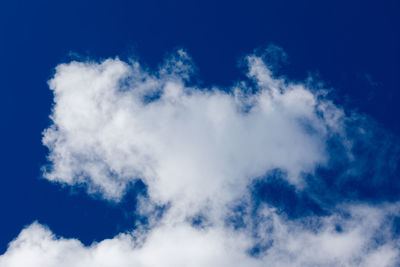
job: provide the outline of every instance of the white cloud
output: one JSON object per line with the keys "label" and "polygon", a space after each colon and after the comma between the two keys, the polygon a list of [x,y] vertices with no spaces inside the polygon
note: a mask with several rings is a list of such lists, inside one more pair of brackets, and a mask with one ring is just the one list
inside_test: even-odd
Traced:
{"label": "white cloud", "polygon": [[[379,207],[375,208],[359,206],[354,206],[346,210],[349,214],[347,218],[334,215],[319,220],[317,226],[310,229],[306,224],[319,219],[310,217],[302,221],[285,221],[272,210],[267,207],[260,216],[265,221],[257,230],[259,239],[272,242],[268,250],[255,258],[248,253],[255,241],[255,237],[250,234],[249,229],[236,230],[226,227],[195,228],[186,223],[162,224],[148,233],[137,231],[134,236],[130,234],[121,234],[112,239],[93,244],[89,247],[84,247],[78,240],[57,238],[46,228],[36,223],[25,229],[10,245],[6,253],[0,257],[0,267],[26,266],[33,267],[67,266],[72,267],[89,266],[100,267],[123,266],[138,267],[172,267],[189,266],[193,267],[224,266],[254,267],[265,266],[395,266],[398,256],[399,244],[385,239],[385,243],[374,240],[374,235],[390,235],[390,226],[381,223],[388,212],[393,212],[393,207]],[[340,224],[343,230],[339,233],[334,228]],[[265,231],[266,224],[273,230]]]}
{"label": "white cloud", "polygon": [[[127,183],[140,177],[148,186],[151,199],[159,203],[173,202],[174,206],[184,205],[183,209],[212,205],[222,206],[229,201],[243,194],[248,184],[255,178],[274,168],[281,168],[288,172],[288,181],[300,187],[304,185],[300,175],[304,172],[312,172],[316,165],[325,163],[328,157],[325,147],[325,140],[332,127],[340,128],[341,111],[328,102],[321,99],[301,84],[288,83],[281,79],[275,79],[259,57],[249,56],[249,77],[255,81],[258,93],[250,94],[248,85],[241,83],[228,92],[215,88],[210,89],[187,87],[185,83],[190,68],[183,63],[187,57],[181,50],[178,55],[164,65],[158,73],[152,74],[141,69],[137,62],[128,64],[116,59],[109,59],[101,63],[88,62],[84,63],[74,62],[58,65],[54,78],[48,83],[54,92],[53,125],[44,132],[43,142],[50,150],[51,169],[44,174],[47,179],[70,184],[87,183],[91,191],[101,191],[106,198],[119,200]],[[153,102],[145,100],[154,97]]]}
{"label": "white cloud", "polygon": [[[261,58],[253,55],[247,57],[249,81],[238,82],[228,90],[186,86],[191,70],[189,57],[181,50],[155,73],[141,69],[138,62],[125,63],[118,59],[109,59],[102,62],[74,62],[59,65],[49,84],[54,93],[53,123],[44,133],[43,142],[49,149],[50,165],[44,175],[48,180],[74,185],[83,183],[88,185],[89,193],[100,192],[106,199],[119,200],[128,184],[140,178],[147,185],[149,197],[142,200],[139,211],[151,217],[153,205],[168,204],[169,208],[161,219],[157,219],[148,230],[139,229],[84,247],[79,240],[56,237],[46,228],[36,222],[23,230],[0,258],[0,267],[19,266],[94,266],[98,267],[113,266],[151,267],[156,266],[255,266],[393,266],[398,260],[398,243],[390,238],[391,225],[384,223],[389,214],[399,214],[396,205],[376,207],[356,205],[339,207],[331,216],[287,220],[268,205],[252,216],[243,214],[244,226],[236,230],[225,222],[235,201],[242,201],[250,205],[248,187],[254,180],[277,168],[285,171],[287,180],[299,190],[307,186],[302,176],[327,163],[330,156],[326,146],[327,139],[333,135],[343,136],[343,142],[347,145],[343,127],[344,112],[323,97],[322,91],[312,90],[305,85],[274,77]],[[194,227],[187,218],[198,214],[204,216],[208,224],[204,227]],[[251,255],[249,251],[256,246],[263,248],[257,255]],[[384,242],[374,241],[377,233]]]}

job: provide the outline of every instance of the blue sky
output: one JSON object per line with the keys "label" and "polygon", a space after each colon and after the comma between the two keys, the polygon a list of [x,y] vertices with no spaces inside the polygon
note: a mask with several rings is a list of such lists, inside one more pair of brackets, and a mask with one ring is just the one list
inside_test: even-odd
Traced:
{"label": "blue sky", "polygon": [[[325,259],[306,259],[295,257],[299,251],[293,251],[293,264],[339,264],[337,260],[368,267],[364,260],[377,251],[378,263],[399,264],[399,210],[400,186],[398,169],[400,124],[399,87],[400,68],[399,1],[145,1],[4,1],[0,4],[1,132],[3,143],[1,157],[3,169],[0,188],[2,219],[0,223],[0,266],[17,266],[11,255],[24,255],[17,249],[6,252],[10,243],[26,227],[37,221],[27,232],[27,237],[46,226],[58,237],[80,240],[85,246],[82,251],[95,250],[91,244],[123,233],[144,235],[142,228],[158,234],[164,229],[156,222],[170,223],[175,207],[179,207],[186,225],[167,230],[177,234],[186,229],[186,235],[212,245],[224,240],[228,230],[254,236],[234,249],[248,252],[242,260],[249,266],[266,263],[284,266],[273,258],[274,245],[289,238],[305,244],[319,244],[317,239],[305,239],[307,231],[321,231],[321,236],[328,236],[332,221],[338,220],[336,233],[343,233],[343,242],[358,240],[352,233],[368,232],[377,243],[376,247],[349,255],[333,253],[335,242],[330,239]],[[275,215],[288,230],[288,237],[282,237],[272,230],[263,229]],[[266,109],[262,92],[274,92],[275,86],[284,91],[272,96],[273,112],[268,114],[256,111]],[[139,266],[158,266],[148,262],[141,250],[131,249],[136,256],[125,255],[129,263],[140,257]],[[85,110],[97,105],[106,111],[106,117]],[[318,221],[327,228],[305,227],[307,219]],[[128,102],[143,98],[149,99],[148,108]],[[203,238],[191,232],[199,228],[210,229]],[[59,238],[48,246],[63,252]],[[127,122],[126,126],[105,118],[109,115]],[[366,222],[360,229],[351,227],[361,219]],[[147,137],[142,137],[133,125],[139,125]],[[98,82],[106,87],[85,89]],[[148,244],[163,244],[161,236]],[[130,96],[119,95],[118,90],[132,92]],[[101,266],[88,259],[86,266]],[[251,110],[236,113],[233,107]],[[114,75],[124,83],[115,85]],[[163,245],[155,246],[153,251],[162,251]],[[272,210],[267,217],[262,207]],[[205,202],[212,203],[209,214]],[[50,260],[41,266],[52,266]],[[200,244],[194,251],[203,251]],[[142,66],[136,70],[134,61]]]}

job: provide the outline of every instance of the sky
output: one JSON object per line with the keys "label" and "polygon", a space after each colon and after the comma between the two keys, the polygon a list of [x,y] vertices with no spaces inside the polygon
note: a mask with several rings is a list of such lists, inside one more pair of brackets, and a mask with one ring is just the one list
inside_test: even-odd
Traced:
{"label": "sky", "polygon": [[0,267],[18,266],[144,266],[400,266],[400,182],[399,178],[400,134],[400,49],[400,2],[394,0],[380,1],[255,1],[20,1],[0,2],[1,156],[2,172],[0,182]]}

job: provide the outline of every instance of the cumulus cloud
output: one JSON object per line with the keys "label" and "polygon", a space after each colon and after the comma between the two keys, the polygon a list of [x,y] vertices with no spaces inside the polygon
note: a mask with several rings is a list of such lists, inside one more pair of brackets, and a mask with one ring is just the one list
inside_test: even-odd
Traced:
{"label": "cumulus cloud", "polygon": [[[294,219],[289,218],[267,203],[256,203],[250,192],[255,183],[272,171],[278,169],[285,173],[282,178],[299,193],[309,186],[305,177],[313,176],[317,169],[329,165],[333,156],[329,143],[332,139],[340,143],[347,158],[351,159],[353,141],[347,137],[346,122],[350,120],[341,109],[326,98],[324,91],[309,87],[304,83],[296,83],[274,76],[262,58],[255,55],[246,56],[248,80],[238,81],[230,88],[202,88],[188,83],[192,70],[189,56],[183,51],[179,51],[155,71],[146,70],[136,61],[124,62],[116,58],[98,62],[73,62],[58,65],[49,85],[54,94],[54,104],[51,116],[52,125],[44,131],[43,144],[49,148],[49,165],[44,170],[44,177],[49,180],[71,185],[86,185],[89,193],[100,193],[104,198],[114,201],[121,199],[128,185],[139,179],[147,186],[148,195],[141,200],[138,211],[152,222],[147,228],[139,225],[136,230],[84,247],[79,240],[57,237],[45,227],[36,222],[23,230],[0,258],[0,266],[201,266],[392,266],[399,261],[398,239],[390,237],[394,226],[394,217],[399,215],[397,204],[380,205],[342,204],[322,216],[313,215]],[[154,210],[161,205],[165,210],[162,216],[154,216]],[[239,217],[240,223],[235,222],[235,217]]]}
{"label": "cumulus cloud", "polygon": [[149,188],[150,199],[161,203],[172,202],[176,205],[196,206],[209,204],[222,205],[242,194],[252,180],[275,168],[283,169],[288,172],[287,179],[296,186],[303,186],[302,174],[312,172],[315,166],[325,163],[328,157],[325,146],[327,136],[340,128],[341,111],[327,101],[321,99],[302,84],[288,83],[282,79],[275,79],[260,57],[248,56],[249,77],[255,84],[256,93],[251,94],[249,85],[239,82],[232,90],[210,89],[184,86],[190,68],[185,64],[187,55],[181,51],[163,66],[157,74],[144,71],[137,62],[128,64],[117,59],[109,59],[101,63],[87,62],[73,62],[57,66],[54,78],[48,83],[54,92],[53,125],[44,132],[43,144],[49,147],[51,166],[44,176],[50,180],[70,184],[87,183],[90,191],[100,192],[108,199],[120,199],[127,184],[141,178]]}
{"label": "cumulus cloud", "polygon": [[[398,261],[398,242],[379,242],[383,239],[386,240],[390,234],[389,224],[382,223],[387,212],[395,212],[391,206],[375,208],[358,206],[345,209],[346,215],[334,215],[320,219],[311,217],[301,221],[285,221],[267,206],[258,215],[262,222],[256,230],[258,236],[252,236],[249,229],[236,230],[226,227],[195,228],[185,223],[173,224],[163,224],[155,228],[150,233],[121,234],[112,239],[102,241],[85,248],[78,240],[58,238],[46,228],[36,223],[23,230],[17,238],[10,245],[6,254],[0,257],[0,267],[21,266],[41,267],[60,266],[94,266],[98,267],[125,266],[145,267],[172,266],[176,267],[183,266],[203,267],[210,266],[334,266],[394,266]],[[252,249],[256,240],[267,243],[258,245],[267,247],[266,251],[253,256]]]}

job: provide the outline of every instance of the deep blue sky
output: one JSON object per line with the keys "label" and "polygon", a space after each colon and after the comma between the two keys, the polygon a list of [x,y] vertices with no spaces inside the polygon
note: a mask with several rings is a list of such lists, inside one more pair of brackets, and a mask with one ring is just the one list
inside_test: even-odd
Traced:
{"label": "deep blue sky", "polygon": [[134,216],[132,212],[135,198],[133,192],[119,205],[91,198],[81,191],[54,185],[40,178],[40,168],[46,161],[47,150],[41,145],[41,133],[49,124],[52,96],[46,82],[51,76],[56,65],[70,60],[71,53],[94,59],[119,56],[124,59],[134,55],[150,67],[155,67],[167,54],[177,48],[185,48],[192,57],[198,68],[198,76],[205,85],[213,84],[227,86],[240,79],[242,71],[237,65],[240,58],[258,48],[266,47],[271,43],[283,48],[288,56],[288,62],[280,71],[292,79],[304,79],[310,71],[332,87],[338,104],[347,106],[373,117],[380,125],[396,134],[400,135],[400,50],[400,2],[396,0],[378,1],[319,1],[276,0],[272,1],[154,1],[1,1],[0,6],[0,24],[1,138],[2,142],[1,159],[2,172],[0,182],[0,253],[4,252],[8,242],[17,235],[23,226],[35,220],[48,225],[56,233],[65,237],[77,237],[87,244],[94,240],[101,240],[133,226]]}

